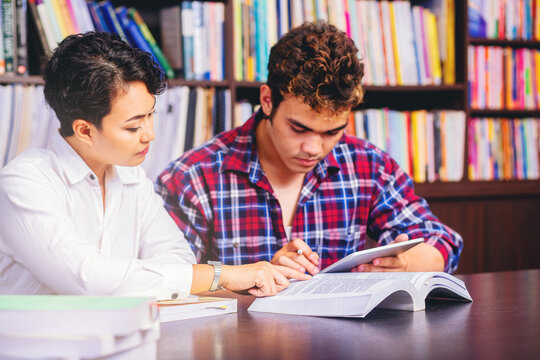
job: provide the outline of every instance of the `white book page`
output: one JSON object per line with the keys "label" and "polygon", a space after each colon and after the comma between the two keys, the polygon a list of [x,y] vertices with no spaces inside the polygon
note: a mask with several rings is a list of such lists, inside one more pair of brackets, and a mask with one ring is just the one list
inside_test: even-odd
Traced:
{"label": "white book page", "polygon": [[424,273],[336,273],[332,274],[320,274],[307,281],[291,281],[289,288],[276,295],[276,297],[298,296],[302,297],[305,296],[310,297],[314,295],[334,296],[338,297],[344,294],[357,294],[369,292],[373,286],[387,280],[405,280],[414,284]]}

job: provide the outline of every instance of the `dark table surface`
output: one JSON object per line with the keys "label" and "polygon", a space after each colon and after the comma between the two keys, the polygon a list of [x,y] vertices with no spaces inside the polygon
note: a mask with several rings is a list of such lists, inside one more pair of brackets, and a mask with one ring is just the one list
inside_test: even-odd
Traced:
{"label": "dark table surface", "polygon": [[456,276],[464,280],[474,301],[471,303],[429,300],[425,311],[412,312],[391,310],[375,309],[365,319],[323,318],[246,312],[255,297],[222,292],[218,296],[234,297],[238,298],[238,313],[185,320],[162,324],[162,333],[158,345],[158,359],[387,359],[513,359],[540,359],[540,269],[519,271],[462,275]]}

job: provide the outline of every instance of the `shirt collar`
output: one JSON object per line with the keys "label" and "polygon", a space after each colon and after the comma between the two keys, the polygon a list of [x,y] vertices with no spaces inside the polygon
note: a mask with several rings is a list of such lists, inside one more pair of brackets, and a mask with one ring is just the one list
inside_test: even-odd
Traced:
{"label": "shirt collar", "polygon": [[[50,146],[51,150],[55,153],[58,159],[59,166],[71,185],[76,184],[91,174],[95,175],[89,167],[76,151],[71,146],[58,132],[54,132]],[[127,185],[137,183],[141,181],[141,177],[137,170],[137,168],[117,166],[112,166],[112,171],[106,176],[110,179],[118,178],[120,182]]]}
{"label": "shirt collar", "polygon": [[54,132],[50,145],[51,150],[55,153],[59,161],[58,162],[59,166],[65,175],[70,184],[75,184],[79,182],[87,176],[93,173],[88,166],[80,156],[62,136],[58,132]]}
{"label": "shirt collar", "polygon": [[[249,175],[251,182],[256,183],[262,176],[262,168],[258,158],[256,143],[255,130],[258,124],[263,119],[263,114],[261,108],[237,130],[235,139],[230,147],[230,150],[224,158],[220,171],[238,171]],[[321,180],[337,172],[340,168],[338,163],[334,156],[334,149],[322,160],[321,160],[313,170],[314,174]]]}
{"label": "shirt collar", "polygon": [[262,118],[262,111],[260,110],[253,114],[242,126],[237,129],[237,133],[234,140],[230,146],[230,148],[223,160],[220,171],[222,172],[229,171],[236,171],[249,174],[250,169],[260,167],[256,148],[255,133],[256,126]]}

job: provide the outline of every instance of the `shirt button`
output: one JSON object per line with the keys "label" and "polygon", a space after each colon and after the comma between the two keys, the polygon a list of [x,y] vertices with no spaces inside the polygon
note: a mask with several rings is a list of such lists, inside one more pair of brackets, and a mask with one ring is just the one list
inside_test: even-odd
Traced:
{"label": "shirt button", "polygon": [[238,242],[234,242],[233,245],[234,248],[238,248],[239,244]]}
{"label": "shirt button", "polygon": [[171,295],[171,299],[177,299],[178,298],[178,294],[176,293],[172,293]]}
{"label": "shirt button", "polygon": [[90,174],[90,178],[91,180],[95,180],[95,176],[92,174]]}

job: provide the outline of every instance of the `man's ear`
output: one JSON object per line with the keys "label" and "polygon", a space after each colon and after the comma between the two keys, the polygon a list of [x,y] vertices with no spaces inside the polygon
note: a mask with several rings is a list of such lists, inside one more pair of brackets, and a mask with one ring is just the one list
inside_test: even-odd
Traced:
{"label": "man's ear", "polygon": [[265,115],[270,116],[272,112],[272,101],[271,90],[268,85],[262,85],[260,88],[260,102],[262,110],[263,111]]}
{"label": "man's ear", "polygon": [[72,126],[74,132],[74,136],[82,142],[90,146],[94,145],[94,137],[93,135],[96,130],[95,126],[89,122],[85,120],[81,119],[77,119],[73,121]]}

